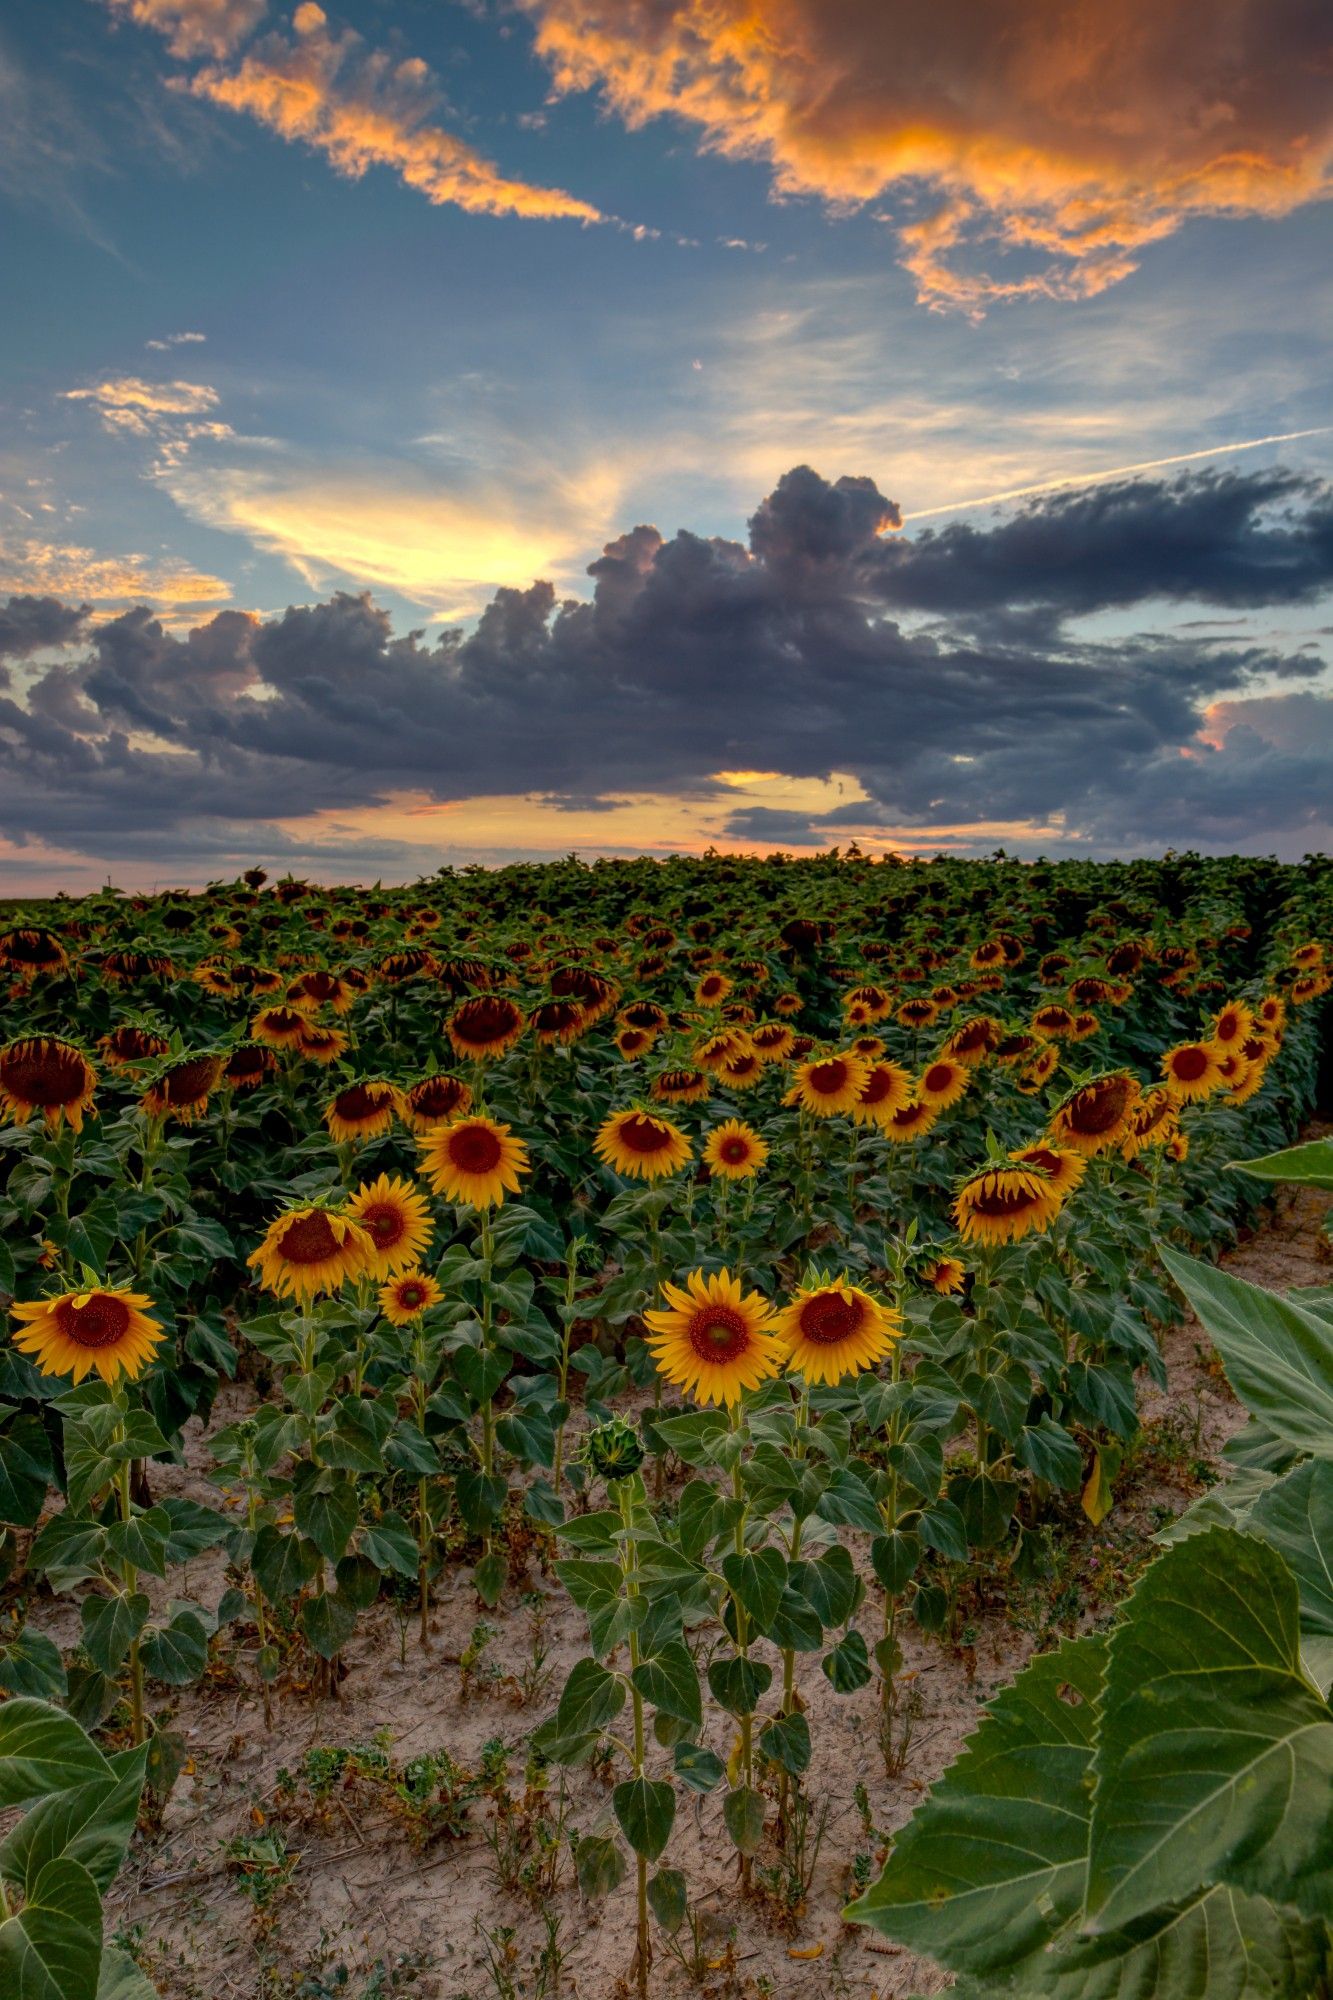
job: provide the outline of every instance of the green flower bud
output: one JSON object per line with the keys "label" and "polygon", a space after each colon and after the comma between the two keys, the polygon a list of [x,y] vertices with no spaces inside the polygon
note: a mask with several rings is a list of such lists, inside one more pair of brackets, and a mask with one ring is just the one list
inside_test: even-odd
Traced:
{"label": "green flower bud", "polygon": [[626,1478],[638,1471],[645,1458],[643,1442],[636,1427],[623,1418],[613,1418],[594,1427],[587,1435],[585,1446],[586,1460],[593,1470],[609,1481]]}

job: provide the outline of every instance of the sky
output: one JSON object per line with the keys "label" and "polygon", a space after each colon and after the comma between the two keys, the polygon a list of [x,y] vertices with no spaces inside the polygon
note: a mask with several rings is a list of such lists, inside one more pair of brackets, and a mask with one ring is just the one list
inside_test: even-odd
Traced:
{"label": "sky", "polygon": [[1125,855],[1188,847],[1294,856],[1328,847],[1333,813],[1333,437],[1329,329],[1333,322],[1333,25],[1322,0],[732,0],[10,0],[0,30],[0,896],[206,882],[258,862],[332,881],[409,880],[443,866],[584,854],[722,850]]}

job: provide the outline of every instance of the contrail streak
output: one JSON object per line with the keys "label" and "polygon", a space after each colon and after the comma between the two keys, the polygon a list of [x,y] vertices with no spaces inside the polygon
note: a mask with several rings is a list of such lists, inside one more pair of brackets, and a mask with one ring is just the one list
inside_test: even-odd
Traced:
{"label": "contrail streak", "polygon": [[904,522],[919,520],[966,509],[990,505],[1070,487],[1083,486],[1164,467],[1331,433],[1333,426],[1324,426],[1223,445],[1108,469],[1071,475],[1048,481],[954,502],[903,515]]}

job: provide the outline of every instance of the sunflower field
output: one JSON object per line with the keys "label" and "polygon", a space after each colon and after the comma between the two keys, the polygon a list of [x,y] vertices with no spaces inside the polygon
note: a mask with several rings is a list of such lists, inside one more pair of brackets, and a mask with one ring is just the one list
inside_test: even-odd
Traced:
{"label": "sunflower field", "polygon": [[[465,870],[370,892],[249,874],[206,890],[0,907],[0,2000],[320,2000],[855,1996],[958,1991],[1082,2000],[1268,2000],[1333,1993],[1333,1289],[1314,1270],[1333,1147],[1309,1122],[1328,1097],[1333,865],[1184,855],[1131,863],[872,862],[853,850],[801,861],[718,856]],[[1281,1186],[1304,1190],[1309,1285],[1266,1291],[1217,1259],[1262,1232]]]}

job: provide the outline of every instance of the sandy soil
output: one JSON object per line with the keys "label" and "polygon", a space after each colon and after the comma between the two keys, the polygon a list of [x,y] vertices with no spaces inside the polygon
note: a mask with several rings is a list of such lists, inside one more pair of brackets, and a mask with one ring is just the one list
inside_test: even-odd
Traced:
{"label": "sandy soil", "polygon": [[[547,1936],[539,1902],[498,1880],[493,1801],[475,1800],[463,1836],[415,1851],[403,1826],[362,1789],[337,1794],[322,1810],[274,1794],[280,1766],[295,1768],[311,1746],[360,1743],[387,1729],[400,1758],[443,1748],[461,1766],[479,1771],[484,1745],[497,1737],[509,1748],[509,1789],[522,1795],[525,1736],[550,1710],[568,1669],[585,1650],[583,1617],[536,1563],[496,1613],[484,1613],[462,1580],[445,1581],[427,1654],[383,1607],[362,1623],[336,1700],[280,1691],[270,1734],[253,1688],[227,1676],[178,1698],[174,1723],[191,1755],[154,1836],[139,1838],[108,1904],[108,1928],[128,1932],[167,2000],[383,1999],[405,1993],[446,2000],[615,2000],[630,1967],[633,1919],[629,1881],[605,1902],[583,1903],[566,1854],[548,1912],[558,1918],[564,1965],[557,1984],[536,1963]],[[1017,1592],[1001,1574],[976,1578],[956,1645],[905,1633],[915,1734],[902,1775],[887,1777],[877,1741],[875,1689],[835,1696],[813,1656],[798,1663],[815,1749],[808,1795],[827,1820],[805,1910],[786,1923],[772,1897],[743,1898],[717,1798],[683,1798],[667,1860],[687,1873],[707,1927],[706,1968],[697,1984],[663,1951],[652,1972],[653,1995],[771,1996],[787,2000],[870,2000],[937,1991],[946,1983],[921,1960],[839,1920],[856,1852],[877,1853],[853,1794],[863,1784],[873,1829],[895,1829],[954,1755],[983,1701],[1056,1632],[1107,1618],[1155,1527],[1200,1490],[1223,1444],[1244,1420],[1195,1323],[1169,1335],[1167,1393],[1145,1388],[1146,1441],[1129,1463],[1119,1504],[1098,1532],[1073,1510],[1061,1528],[1057,1574]],[[1225,1260],[1237,1274],[1282,1289],[1333,1276],[1320,1228],[1328,1197],[1282,1189],[1260,1227]],[[223,1859],[223,1843],[277,1828],[296,1857],[287,1886],[258,1912]],[[609,1812],[609,1786],[587,1771],[569,1774],[569,1823],[587,1833]],[[481,1674],[465,1688],[460,1661],[480,1620],[494,1627]],[[210,1497],[198,1471],[153,1468],[156,1487]],[[204,1563],[189,1578],[190,1589],[211,1602],[222,1584],[221,1562]],[[532,1669],[535,1634],[546,1650],[536,1697],[523,1703],[518,1682]],[[51,1629],[70,1642],[78,1629],[72,1607],[52,1608]],[[225,1396],[215,1422],[229,1419],[243,1390]]]}

